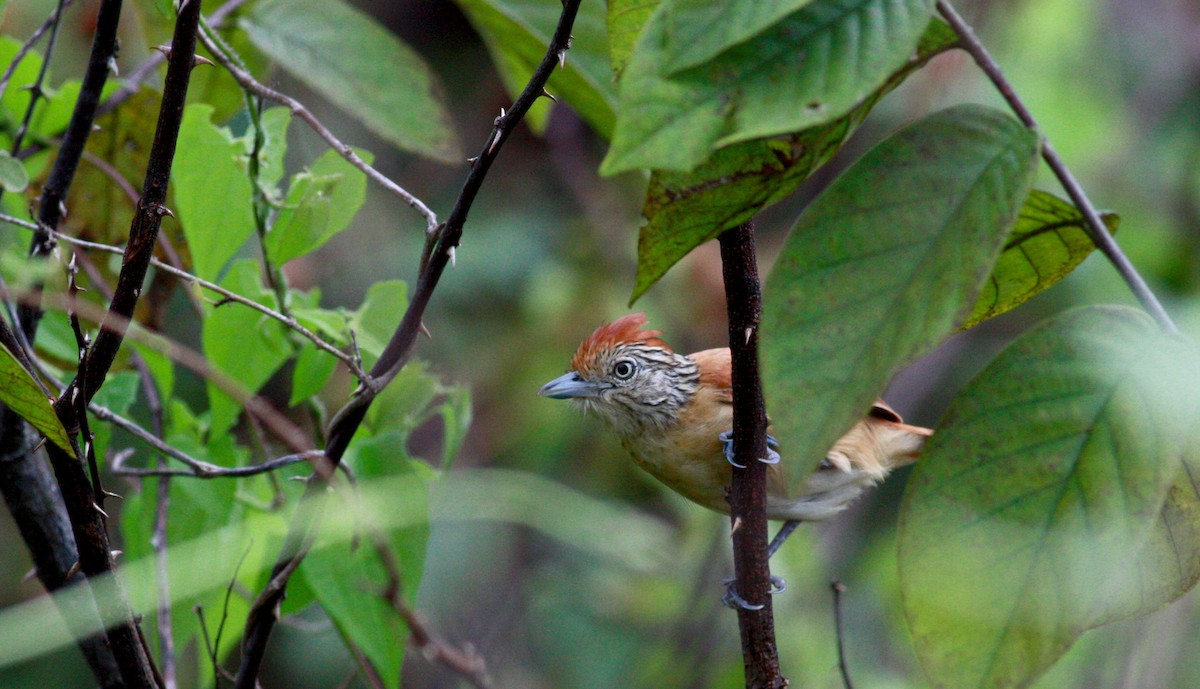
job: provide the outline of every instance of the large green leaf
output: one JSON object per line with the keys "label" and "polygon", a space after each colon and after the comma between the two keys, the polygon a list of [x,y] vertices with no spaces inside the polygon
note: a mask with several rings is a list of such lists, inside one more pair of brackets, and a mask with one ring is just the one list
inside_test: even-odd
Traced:
{"label": "large green leaf", "polygon": [[[797,131],[837,119],[869,96],[911,57],[932,15],[932,0],[816,0],[803,5],[763,30],[762,17],[750,9],[726,9],[727,17],[747,24],[728,27],[696,47],[684,46],[710,21],[704,12],[678,13],[671,1],[659,6],[645,26],[621,77],[617,124],[610,150],[600,169],[609,175],[636,168],[690,170],[707,158],[715,148],[747,140]],[[690,64],[693,56],[711,54],[712,58],[676,73],[669,62],[676,54],[680,64]],[[753,37],[731,45],[727,42],[749,34]],[[749,5],[755,0],[743,0],[738,4]]]}
{"label": "large green leaf", "polygon": [[723,231],[746,221],[766,207],[787,197],[819,166],[832,157],[879,100],[935,56],[957,45],[957,36],[945,23],[935,19],[923,35],[916,56],[895,73],[869,97],[845,115],[831,122],[787,136],[735,144],[718,150],[692,172],[655,171],[651,177],[643,210],[647,222],[639,232],[637,276],[631,302],[640,297],[677,262],[697,246],[714,238]]}
{"label": "large green leaf", "polygon": [[[323,245],[348,226],[364,202],[366,193],[366,176],[334,151],[327,151],[305,171],[293,176],[288,193],[275,222],[265,240],[268,256],[274,264],[281,265],[289,260],[310,253]],[[374,157],[368,152],[358,151],[361,158],[370,163]]]}
{"label": "large green leaf", "polygon": [[52,402],[46,396],[29,373],[5,346],[0,346],[0,401],[32,425],[58,447],[73,455],[74,451],[71,446],[67,433],[54,411]]}
{"label": "large green leaf", "polygon": [[[560,0],[455,0],[482,37],[495,62],[507,89],[514,98],[525,86],[537,65],[542,59],[562,11]],[[598,2],[583,2],[572,30],[573,40],[567,55],[565,68],[555,70],[546,87],[548,92],[569,103],[583,119],[605,138],[611,137],[615,118],[616,89],[612,82],[606,47],[604,6]],[[539,99],[525,118],[536,132],[544,130],[552,102],[547,99]]]}
{"label": "large green leaf", "polygon": [[906,612],[920,661],[935,686],[967,688],[1027,687],[1088,628],[1130,615],[1148,612],[1183,593],[1196,579],[1197,520],[1195,486],[1179,474],[1181,466],[1200,470],[1196,425],[1200,408],[1200,348],[1178,337],[1164,335],[1146,315],[1128,307],[1091,307],[1068,312],[1032,329],[1007,348],[952,403],[910,481],[901,517],[900,566]]}
{"label": "large green leaf", "polygon": [[212,107],[206,104],[193,104],[185,111],[172,173],[176,208],[191,255],[195,273],[206,280],[215,281],[223,268],[255,231],[250,180],[239,161],[244,152],[245,143],[233,137],[228,129],[217,127],[210,122]]}
{"label": "large green leaf", "polygon": [[1003,113],[978,106],[960,106],[934,114],[902,130],[870,151],[829,187],[799,218],[784,246],[765,288],[762,330],[764,382],[770,412],[788,464],[791,486],[816,466],[837,438],[859,419],[898,368],[940,344],[969,312],[1032,183],[1038,147],[1036,135]]}
{"label": "large green leaf", "polygon": [[[239,382],[250,392],[256,392],[292,354],[285,327],[277,321],[236,303],[227,303],[210,311],[203,322],[202,340],[205,354],[212,366]],[[244,260],[233,263],[221,286],[271,308],[278,308],[274,293],[262,285],[259,275],[259,267],[252,261]],[[210,431],[214,437],[227,431],[236,421],[243,408],[242,404],[225,393],[211,380],[207,385],[210,408]]]}
{"label": "large green leaf", "polygon": [[445,162],[460,162],[464,156],[442,101],[440,84],[420,56],[371,18],[339,0],[261,0],[238,20],[254,44],[295,78],[321,94],[384,139],[404,149]]}
{"label": "large green leaf", "polygon": [[[984,286],[971,314],[961,327],[965,329],[1011,310],[1056,283],[1072,271],[1091,253],[1095,246],[1084,229],[1086,223],[1080,211],[1072,204],[1046,192],[1033,190],[1027,199],[990,277]],[[1119,223],[1119,216],[1106,212],[1102,218],[1110,232],[1115,232]]]}

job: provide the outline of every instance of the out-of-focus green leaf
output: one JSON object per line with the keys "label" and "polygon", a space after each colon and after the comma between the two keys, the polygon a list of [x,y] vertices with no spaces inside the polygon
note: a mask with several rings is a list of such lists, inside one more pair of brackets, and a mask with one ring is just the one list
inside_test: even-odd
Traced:
{"label": "out-of-focus green leaf", "polygon": [[[498,68],[507,89],[514,98],[523,88],[545,54],[562,9],[559,0],[455,0],[481,35]],[[547,91],[569,103],[598,133],[607,138],[612,135],[616,94],[607,57],[603,4],[596,2],[585,2],[580,7],[572,32],[574,37],[565,68],[555,70],[547,85]],[[546,99],[539,99],[525,119],[535,131],[543,132],[552,103]]]}
{"label": "out-of-focus green leaf", "polygon": [[430,416],[430,405],[440,391],[440,384],[436,377],[428,372],[428,364],[421,361],[410,361],[378,396],[368,411],[367,423],[373,436],[395,431],[408,433]]}
{"label": "out-of-focus green leaf", "polygon": [[[290,188],[276,221],[267,235],[265,242],[268,254],[273,263],[281,265],[287,261],[314,251],[348,226],[365,200],[366,188],[366,176],[334,151],[326,151],[309,169],[292,177]],[[367,151],[356,151],[369,165],[374,157]]]}
{"label": "out-of-focus green leaf", "polygon": [[642,29],[662,0],[610,0],[607,4],[607,30],[609,41],[609,53],[614,75],[619,78],[633,52],[637,39]]}
{"label": "out-of-focus green leaf", "polygon": [[[264,140],[259,155],[260,164],[259,173],[260,184],[272,186],[278,183],[285,171],[285,157],[287,149],[287,133],[291,120],[291,111],[285,107],[273,107],[262,112],[260,123]],[[253,133],[247,133],[248,153],[253,152]]]}
{"label": "out-of-focus green leaf", "polygon": [[[203,322],[202,340],[205,354],[212,366],[230,376],[251,392],[256,392],[292,354],[285,327],[277,321],[236,303],[228,303],[209,312]],[[273,293],[261,284],[258,267],[253,261],[243,260],[232,264],[221,286],[273,309],[278,309]],[[242,404],[230,397],[210,380],[207,385],[210,408],[211,433],[213,437],[222,434],[234,424],[242,410]]]}
{"label": "out-of-focus green leaf", "polygon": [[74,453],[66,431],[54,411],[52,403],[46,396],[33,378],[6,347],[0,345],[0,402],[22,417],[57,446],[70,454]]}
{"label": "out-of-focus green leaf", "polygon": [[407,306],[407,286],[402,280],[375,282],[369,289],[362,305],[350,322],[351,328],[355,331],[359,347],[363,357],[364,366],[369,368],[379,356],[397,326]]}
{"label": "out-of-focus green leaf", "polygon": [[238,159],[244,152],[244,143],[233,137],[227,129],[214,126],[210,120],[212,108],[204,103],[187,106],[181,127],[175,160],[172,171],[176,208],[191,254],[195,274],[214,282],[223,268],[255,231],[250,180]]}
{"label": "out-of-focus green leaf", "polygon": [[[359,510],[324,510],[321,534],[337,534],[339,544],[361,537],[365,512],[375,526],[388,531],[422,525],[430,518],[447,522],[495,521],[529,526],[597,557],[598,565],[665,574],[677,545],[675,530],[658,519],[595,499],[538,476],[509,471],[456,471],[439,479],[433,507],[426,507],[429,494],[428,477],[415,471],[359,483]],[[171,594],[173,601],[189,600],[215,592],[222,596],[241,557],[251,548],[241,565],[239,582],[267,576],[287,524],[274,515],[252,515],[240,524],[221,527],[190,540],[170,538]],[[0,669],[4,669],[73,643],[58,610],[81,608],[92,594],[84,587],[67,587],[53,595],[56,600],[43,596],[0,610]],[[129,593],[131,609],[150,619],[157,604],[154,559],[144,556],[124,562],[120,573]],[[217,496],[222,482],[174,481],[172,487],[187,484]],[[72,627],[87,632],[101,631],[100,619],[94,613]],[[216,606],[204,609],[211,628],[216,622]],[[127,546],[148,550],[148,540]],[[240,606],[246,600],[235,594],[231,601]],[[183,525],[195,524],[186,518],[174,520]],[[144,500],[142,508],[152,507],[152,500]],[[237,635],[229,633],[230,643],[237,643]],[[189,612],[176,619],[195,618]],[[214,567],[214,561],[230,565]],[[262,590],[259,584],[246,590]]]}
{"label": "out-of-focus green leaf", "polygon": [[27,187],[29,182],[29,177],[21,161],[14,158],[6,151],[0,151],[0,188],[8,192],[19,193]]}
{"label": "out-of-focus green leaf", "polygon": [[472,419],[472,411],[470,389],[464,386],[455,386],[446,390],[446,398],[440,406],[439,413],[442,419],[443,429],[443,453],[441,471],[448,471],[461,448]]}
{"label": "out-of-focus green leaf", "polygon": [[[361,650],[381,676],[384,686],[399,686],[400,671],[410,631],[389,599],[389,595],[402,596],[406,605],[414,605],[422,573],[429,525],[425,519],[407,527],[391,529],[375,522],[370,511],[362,509],[351,492],[343,491],[332,499],[344,499],[344,504],[334,508],[362,516],[360,540],[346,542],[342,536],[335,536],[336,542],[316,550],[306,557],[300,569],[310,588],[348,643]],[[424,463],[407,458],[404,453],[405,433],[388,433],[355,445],[348,460],[362,479],[410,476],[422,482],[431,481],[432,473]],[[410,490],[406,508],[420,514],[428,514],[428,494]],[[389,572],[389,561],[396,568]]]}
{"label": "out-of-focus green leaf", "polygon": [[[971,314],[960,328],[965,330],[981,322],[1009,311],[1056,283],[1077,267],[1096,248],[1084,229],[1086,222],[1078,209],[1070,203],[1046,192],[1032,190],[1024,205],[989,279],[985,284]],[[1115,233],[1119,223],[1119,216],[1105,212],[1101,217],[1110,232]]]}
{"label": "out-of-focus green leaf", "polygon": [[[1089,307],[1068,312],[1042,324],[1020,337],[978,376],[951,405],[911,479],[901,518],[900,565],[906,612],[920,660],[933,685],[969,688],[1027,687],[1088,629],[1133,614],[1143,614],[1182,594],[1195,579],[1196,489],[1183,483],[1181,462],[1200,469],[1200,347],[1162,332],[1145,313],[1124,307]],[[1171,542],[1174,524],[1187,527],[1178,531],[1192,542]],[[1189,560],[1192,572],[1182,577],[1180,564]]]}
{"label": "out-of-focus green leaf", "polygon": [[787,136],[741,143],[722,148],[691,172],[656,171],[651,176],[642,213],[648,221],[639,231],[637,277],[630,303],[636,300],[692,249],[754,216],[766,207],[787,197],[818,167],[832,157],[879,100],[932,58],[957,45],[957,37],[946,23],[934,19],[924,34],[916,55],[865,100],[845,115],[831,122]]}
{"label": "out-of-focus green leaf", "polygon": [[[646,24],[622,75],[617,122],[611,147],[600,169],[606,175],[641,168],[688,171],[706,159],[715,148],[743,141],[793,132],[835,120],[869,96],[912,56],[932,16],[933,0],[815,0],[799,7],[765,29],[753,9],[727,9],[728,15],[751,23],[730,27],[690,48],[683,43],[704,35],[705,13],[677,14],[671,2],[660,5]],[[715,53],[710,60],[677,72],[669,67],[670,56]],[[725,48],[730,37],[747,34],[753,37]]]}
{"label": "out-of-focus green leaf", "polygon": [[259,0],[238,21],[255,45],[287,72],[321,94],[383,138],[405,150],[445,162],[460,162],[463,156],[448,114],[442,104],[441,85],[420,56],[371,18],[339,0]]}
{"label": "out-of-focus green leaf", "polygon": [[336,368],[338,360],[326,352],[317,349],[315,345],[306,342],[298,354],[292,378],[292,390],[289,402],[289,406],[295,406],[300,402],[320,392]]}
{"label": "out-of-focus green leaf", "polygon": [[840,436],[864,414],[898,368],[938,346],[966,316],[994,262],[1032,182],[1038,148],[1036,135],[1003,113],[978,106],[961,106],[938,112],[903,129],[868,152],[806,209],[788,237],[765,287],[762,329],[764,385],[775,431],[789,460],[785,465],[789,486],[798,486]]}

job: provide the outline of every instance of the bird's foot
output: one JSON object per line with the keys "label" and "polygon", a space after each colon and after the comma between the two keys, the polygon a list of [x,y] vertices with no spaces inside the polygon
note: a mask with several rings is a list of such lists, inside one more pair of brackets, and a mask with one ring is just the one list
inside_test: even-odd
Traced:
{"label": "bird's foot", "polygon": [[[733,432],[731,430],[720,433],[718,438],[722,444],[725,458],[733,466],[739,468],[745,468],[747,466],[736,461],[733,449]],[[769,434],[766,437],[767,449],[767,457],[763,458],[759,458],[759,461],[766,464],[777,464],[780,460],[780,454],[776,451],[779,446],[778,440]]]}
{"label": "bird's foot", "polygon": [[[727,590],[722,597],[722,602],[725,606],[735,610],[739,608],[754,611],[766,607],[762,604],[751,604],[742,598],[736,591],[737,578],[729,578],[722,581]],[[769,594],[774,595],[785,592],[788,586],[784,579],[775,575],[770,575],[771,588]]]}

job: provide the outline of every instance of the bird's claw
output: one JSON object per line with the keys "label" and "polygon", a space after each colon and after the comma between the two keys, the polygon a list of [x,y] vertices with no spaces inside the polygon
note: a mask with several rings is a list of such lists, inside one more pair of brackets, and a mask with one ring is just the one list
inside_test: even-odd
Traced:
{"label": "bird's claw", "polygon": [[[762,610],[765,604],[751,604],[741,597],[736,591],[736,577],[722,580],[722,584],[726,587],[726,591],[722,598],[722,602],[725,606],[735,610],[739,608],[752,611]],[[771,584],[770,595],[777,595],[787,590],[787,585],[784,579],[775,575],[769,575]]]}
{"label": "bird's claw", "polygon": [[[729,464],[737,468],[746,468],[746,465],[737,462],[733,450],[733,432],[731,430],[720,433],[718,438],[722,444],[724,455]],[[768,433],[766,437],[767,451],[767,457],[757,459],[763,463],[773,465],[779,463],[781,459],[780,454],[776,451],[779,446],[778,440]]]}
{"label": "bird's claw", "polygon": [[731,430],[720,433],[718,436],[719,441],[722,443],[724,455],[729,464],[737,468],[742,469],[746,468],[746,465],[738,463],[735,459],[733,448],[733,432]]}

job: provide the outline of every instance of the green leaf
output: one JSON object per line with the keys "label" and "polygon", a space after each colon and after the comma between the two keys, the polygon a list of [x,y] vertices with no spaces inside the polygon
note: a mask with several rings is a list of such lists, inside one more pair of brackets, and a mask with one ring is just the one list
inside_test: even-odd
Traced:
{"label": "green leaf", "polygon": [[[364,526],[360,541],[345,542],[344,536],[326,547],[317,547],[306,557],[300,568],[308,585],[349,645],[361,650],[381,677],[383,686],[400,686],[400,672],[410,632],[403,620],[387,599],[386,594],[393,585],[403,586],[399,592],[409,606],[414,604],[422,573],[429,528],[426,522],[389,531],[374,522],[373,515],[355,500],[351,491],[342,491],[332,496],[336,509],[361,516]],[[430,475],[427,466],[403,456],[404,435],[396,433],[385,435],[357,445],[350,460],[358,474],[367,478],[412,476],[428,482]],[[428,515],[427,495],[410,490],[406,496],[420,498],[421,505],[406,504],[406,509]],[[380,557],[380,548],[388,552],[397,569],[398,581],[393,579]],[[342,506],[335,505],[339,498],[345,502]]]}
{"label": "green leaf", "polygon": [[[326,151],[308,170],[293,176],[283,207],[265,240],[268,255],[274,264],[281,265],[289,260],[315,251],[348,226],[364,202],[366,193],[366,176],[334,151]],[[358,154],[369,164],[374,160],[369,152],[358,150]]]}
{"label": "green leaf", "polygon": [[288,406],[294,406],[318,393],[322,390],[337,366],[338,360],[331,355],[318,349],[311,343],[307,343],[300,349],[292,376],[292,390]]}
{"label": "green leaf", "polygon": [[421,57],[373,19],[340,0],[260,0],[238,22],[256,46],[294,77],[364,124],[371,131],[403,149],[444,162],[461,162],[463,154],[442,101],[440,84]]}
{"label": "green leaf", "polygon": [[[646,25],[621,78],[617,123],[611,147],[600,169],[606,175],[639,168],[689,171],[708,157],[715,148],[747,140],[791,132],[829,122],[841,116],[870,95],[911,57],[932,16],[933,0],[815,0],[800,7],[766,29],[752,10],[727,11],[748,23],[730,27],[696,53],[682,45],[708,22],[704,12],[679,14],[672,3],[661,4]],[[675,73],[667,66],[671,55],[698,55],[716,50],[720,52],[703,63]],[[722,50],[722,42],[757,31],[753,37]]]}
{"label": "green leaf", "polygon": [[442,419],[443,433],[443,455],[440,470],[448,471],[461,448],[472,419],[472,411],[470,389],[465,386],[455,386],[446,390],[447,396],[440,406],[439,413]]}
{"label": "green leaf", "polygon": [[[1033,189],[1023,208],[989,279],[985,284],[972,312],[962,326],[963,330],[1013,309],[1059,281],[1077,267],[1096,248],[1084,229],[1086,223],[1081,212],[1072,204],[1048,193]],[[1110,232],[1115,234],[1120,218],[1111,212],[1100,215]]]}
{"label": "green leaf", "polygon": [[57,446],[70,454],[74,455],[68,435],[54,411],[52,403],[46,396],[29,373],[5,346],[0,346],[0,402],[12,410],[32,425]]}
{"label": "green leaf", "polygon": [[[562,10],[560,0],[455,0],[481,36],[500,72],[506,88],[514,98],[524,87],[544,55]],[[586,2],[581,5],[572,32],[574,37],[564,69],[555,69],[546,88],[549,93],[570,103],[577,113],[605,138],[611,137],[615,118],[616,89],[612,82],[606,47],[604,8],[600,2]],[[526,117],[533,131],[544,131],[552,101],[540,98]]]}
{"label": "green leaf", "polygon": [[215,281],[223,268],[255,231],[252,203],[252,189],[247,173],[238,160],[244,153],[244,143],[234,138],[227,129],[214,126],[210,121],[212,108],[204,103],[187,106],[180,131],[177,152],[172,172],[176,208],[191,255],[195,273],[206,280]]}
{"label": "green leaf", "polygon": [[670,75],[704,63],[727,49],[741,44],[753,38],[811,2],[813,0],[735,0],[716,4],[708,0],[669,0],[664,19],[667,23],[663,70]]}
{"label": "green leaf", "polygon": [[[1026,687],[1070,647],[1084,630],[1134,613],[1146,612],[1179,595],[1179,563],[1162,548],[1168,520],[1184,516],[1195,547],[1195,497],[1164,503],[1172,486],[1181,487],[1181,458],[1200,468],[1200,448],[1195,431],[1200,401],[1200,347],[1160,331],[1146,314],[1127,307],[1089,307],[1059,315],[1022,335],[973,380],[951,405],[909,483],[900,523],[900,568],[905,607],[917,652],[932,685],[968,688]],[[1158,590],[1147,602],[1140,595]],[[1150,557],[1135,564],[1137,553]]]}
{"label": "green leaf", "polygon": [[407,286],[402,280],[376,282],[370,287],[361,307],[351,320],[350,326],[355,332],[365,367],[369,368],[377,360],[398,324],[407,306]]}
{"label": "green leaf", "polygon": [[[287,149],[287,133],[291,118],[291,110],[285,107],[274,107],[266,110],[261,114],[260,123],[264,139],[259,155],[260,164],[259,173],[259,183],[268,187],[276,185],[283,176],[285,169],[285,157]],[[246,135],[248,145],[246,151],[248,156],[253,150],[253,132]]]}
{"label": "green leaf", "polygon": [[938,346],[966,316],[994,262],[1032,182],[1038,148],[1036,135],[1003,113],[978,106],[960,106],[934,114],[903,129],[868,152],[806,209],[787,238],[765,288],[762,329],[764,384],[774,428],[789,461],[785,469],[793,487],[814,468],[838,438],[865,412],[898,368]]}
{"label": "green leaf", "polygon": [[[238,381],[250,392],[256,392],[292,354],[285,327],[277,321],[236,303],[228,303],[218,308],[212,308],[203,321],[202,336],[204,352],[212,366]],[[241,260],[231,265],[227,275],[221,283],[223,287],[271,308],[277,308],[274,294],[261,284],[258,267],[253,261]],[[236,421],[242,410],[242,404],[230,397],[210,380],[207,385],[210,408],[210,433],[215,437],[227,431]]]}
{"label": "green leaf", "polygon": [[831,122],[783,137],[741,143],[722,148],[691,172],[655,171],[651,176],[642,212],[648,222],[639,231],[637,279],[630,302],[635,301],[692,249],[714,238],[722,232],[752,218],[764,208],[786,198],[818,167],[831,158],[879,100],[935,56],[957,45],[957,35],[944,23],[937,19],[929,24],[915,58],[894,74],[869,97],[845,115]]}
{"label": "green leaf", "polygon": [[609,54],[614,76],[620,77],[634,49],[637,40],[646,23],[662,0],[608,0],[607,29],[609,41]]}
{"label": "green leaf", "polygon": [[20,161],[13,157],[6,151],[0,150],[0,187],[5,191],[16,193],[23,191],[28,186],[29,178],[24,166]]}

